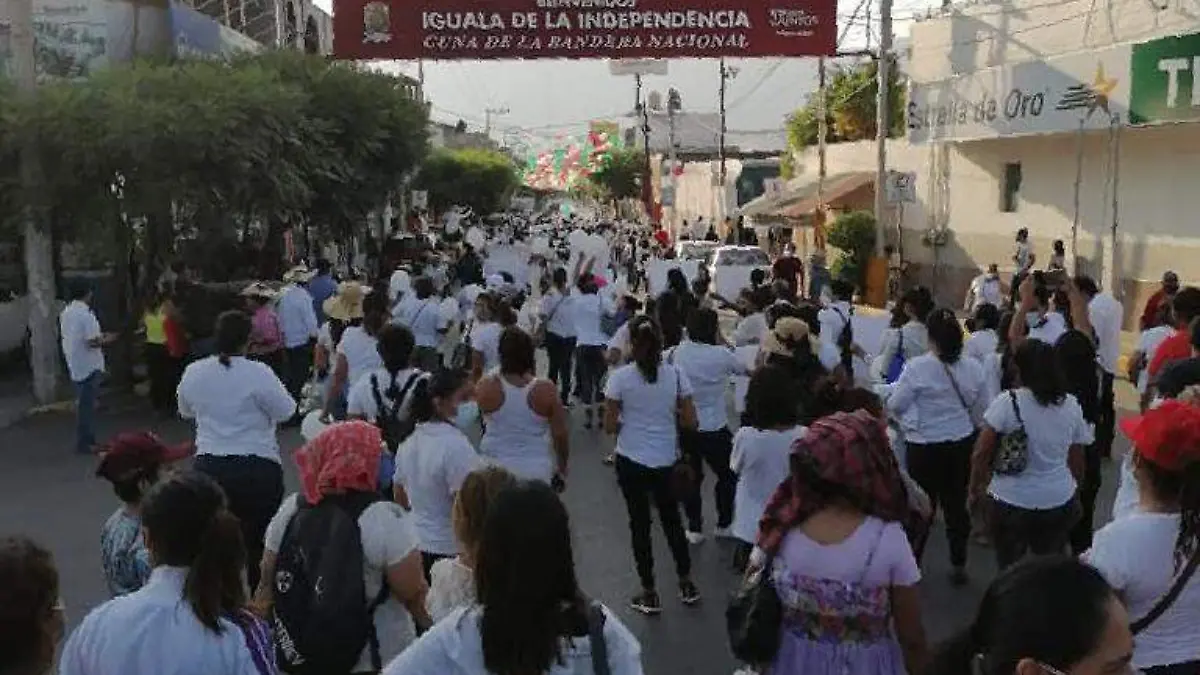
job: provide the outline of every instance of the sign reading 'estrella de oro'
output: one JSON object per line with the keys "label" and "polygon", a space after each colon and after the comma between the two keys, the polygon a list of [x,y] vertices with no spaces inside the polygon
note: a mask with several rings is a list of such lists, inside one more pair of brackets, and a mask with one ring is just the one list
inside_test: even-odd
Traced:
{"label": "sign reading 'estrella de oro'", "polygon": [[1200,120],[1200,33],[1113,46],[1094,51],[1038,61],[996,67],[937,82],[912,84],[906,114],[909,140],[916,143],[937,140],[968,140],[1052,133],[1074,132],[1081,129],[1108,129],[1116,118],[1121,124],[1138,125]]}

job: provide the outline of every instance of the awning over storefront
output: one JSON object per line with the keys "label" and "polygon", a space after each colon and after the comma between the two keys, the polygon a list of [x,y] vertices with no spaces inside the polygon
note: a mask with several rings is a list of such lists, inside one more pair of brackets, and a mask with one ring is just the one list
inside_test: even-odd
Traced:
{"label": "awning over storefront", "polygon": [[[804,182],[792,183],[781,193],[770,195],[763,195],[747,203],[738,211],[737,215],[765,223],[788,220],[799,220],[815,211],[817,207],[817,179],[813,178]],[[840,199],[867,185],[873,184],[875,176],[873,172],[846,172],[826,176],[823,188],[823,198],[826,204],[835,206]]]}

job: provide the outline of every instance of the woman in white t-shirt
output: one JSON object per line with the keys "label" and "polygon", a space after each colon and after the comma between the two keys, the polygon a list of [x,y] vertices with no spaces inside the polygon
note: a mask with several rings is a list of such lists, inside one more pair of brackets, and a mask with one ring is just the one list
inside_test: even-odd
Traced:
{"label": "woman in white t-shirt", "polygon": [[789,372],[779,367],[767,366],[757,370],[750,379],[747,395],[747,411],[743,425],[734,436],[730,467],[738,475],[731,532],[739,545],[734,558],[736,568],[740,571],[744,568],[757,537],[759,524],[769,498],[788,476],[790,469],[789,461],[792,444],[804,434],[805,428],[800,425],[797,406],[790,395],[791,381]]}
{"label": "woman in white t-shirt", "polygon": [[[1027,340],[1012,355],[1021,388],[1004,391],[988,407],[972,459],[972,472],[968,498],[973,509],[987,509],[989,526],[998,565],[1003,569],[1019,561],[1025,554],[1044,555],[1060,553],[1068,542],[1071,529],[1080,518],[1081,507],[1076,494],[1083,467],[1083,447],[1093,441],[1093,429],[1084,419],[1079,403],[1067,390],[1066,383],[1057,363],[1054,348],[1039,340]],[[1008,441],[1025,449],[1005,454],[1002,437],[1014,434]],[[1008,464],[1012,470],[1000,470],[1009,455],[1016,458]],[[1025,443],[1017,440],[1023,432]]]}
{"label": "woman in white t-shirt", "polygon": [[569,433],[565,408],[559,399],[553,382],[535,377],[536,353],[532,338],[518,327],[504,329],[499,342],[500,366],[497,372],[486,376],[476,384],[475,397],[485,421],[485,429],[480,445],[480,454],[522,479],[534,479],[565,486],[569,450]]}
{"label": "woman in white t-shirt", "polygon": [[492,293],[484,293],[479,295],[474,304],[474,321],[470,329],[469,337],[473,355],[471,366],[472,379],[477,380],[494,370],[499,364],[499,337],[503,327],[499,321],[500,299]]}
{"label": "woman in white t-shirt", "polygon": [[661,603],[656,589],[651,542],[651,502],[658,511],[660,523],[676,564],[681,598],[689,606],[699,601],[699,593],[690,577],[691,561],[677,498],[672,489],[673,466],[678,458],[678,429],[696,429],[697,421],[690,382],[679,368],[662,362],[662,335],[653,319],[641,315],[631,320],[630,333],[633,363],[618,368],[610,375],[605,392],[605,430],[617,436],[615,458],[617,479],[628,509],[633,552],[642,589],[631,601],[632,608],[644,614],[661,613]]}
{"label": "woman in white t-shirt", "polygon": [[598,416],[598,410],[602,399],[603,379],[607,370],[606,349],[609,339],[603,330],[603,316],[613,312],[613,308],[599,289],[595,277],[585,272],[579,279],[577,285],[578,293],[572,296],[570,309],[572,313],[576,340],[576,370],[579,392],[585,415],[585,428],[591,429]]}
{"label": "woman in white t-shirt", "polygon": [[1001,315],[1000,311],[995,305],[983,304],[976,309],[970,321],[971,334],[965,342],[964,351],[965,355],[974,359],[983,364],[988,356],[996,352],[999,344],[997,330],[999,326]]}
{"label": "woman in white t-shirt", "polygon": [[1081,557],[1099,570],[1122,599],[1133,621],[1132,628],[1136,637],[1132,665],[1148,675],[1200,672],[1200,577],[1191,576],[1170,605],[1147,623],[1152,611],[1187,570],[1200,548],[1200,421],[1200,407],[1184,401],[1168,401],[1138,417],[1123,420],[1120,427],[1132,441],[1134,472],[1139,488],[1139,511],[1114,521],[1095,533],[1092,548]]}
{"label": "woman in white t-shirt", "polygon": [[400,317],[400,324],[406,326],[412,333],[415,343],[413,361],[416,366],[427,372],[434,372],[441,367],[441,358],[438,349],[442,337],[449,328],[449,322],[444,319],[441,312],[441,299],[435,296],[433,282],[427,277],[421,276],[413,282],[414,301],[404,309]]}
{"label": "woman in white t-shirt", "polygon": [[898,421],[905,439],[907,468],[912,477],[929,496],[935,509],[942,508],[945,517],[952,569],[951,579],[954,584],[966,583],[967,542],[971,531],[971,521],[966,506],[966,500],[972,450],[976,436],[977,422],[987,404],[982,366],[975,360],[964,356],[962,328],[953,312],[947,309],[937,309],[924,318],[931,351],[906,362],[900,376],[887,393],[886,402],[890,415]]}
{"label": "woman in white t-shirt", "polygon": [[[597,602],[589,601],[578,585],[571,547],[572,534],[566,509],[548,485],[534,480],[500,491],[489,506],[475,568],[478,603],[455,610],[423,635],[385,669],[382,675],[493,675],[497,673],[522,673],[532,675],[592,675],[598,671],[594,660],[601,654],[607,654],[607,672],[613,675],[642,675],[639,643],[617,617]],[[590,643],[591,626],[603,631],[604,649]]]}
{"label": "woman in white t-shirt", "polygon": [[328,397],[322,415],[322,421],[345,418],[344,407],[349,390],[361,376],[383,365],[377,349],[377,334],[385,324],[388,315],[387,300],[381,294],[368,293],[366,288],[354,282],[340,284],[338,293],[325,303],[324,311],[330,318],[345,322],[346,326],[336,347]]}
{"label": "woman in white t-shirt", "polygon": [[714,494],[718,524],[713,536],[728,537],[732,519],[737,479],[730,466],[733,437],[729,429],[726,395],[732,377],[749,375],[749,369],[721,339],[718,316],[715,310],[701,308],[693,311],[688,319],[686,340],[665,352],[665,362],[681,370],[693,387],[693,401],[697,414],[697,429],[680,432],[680,449],[694,471],[697,487],[683,501],[687,522],[687,537],[690,543],[697,544],[704,541],[701,491],[699,487],[703,479],[703,466],[706,462],[715,477]]}
{"label": "woman in white t-shirt", "polygon": [[485,464],[457,424],[461,418],[474,416],[467,411],[474,405],[468,399],[471,387],[466,375],[456,371],[442,371],[427,378],[423,378],[415,385],[411,400],[410,414],[416,425],[414,431],[401,445],[397,452],[393,489],[396,502],[412,512],[426,578],[436,560],[452,557],[460,553],[452,528],[452,509],[455,496],[467,474]]}
{"label": "woman in white t-shirt", "polygon": [[385,600],[372,614],[379,643],[379,661],[374,662],[370,647],[364,649],[351,673],[374,673],[411,643],[419,630],[432,625],[425,607],[427,583],[422,573],[421,561],[411,520],[398,505],[387,501],[371,501],[376,493],[382,439],[378,427],[361,420],[331,425],[294,454],[301,478],[301,491],[285,500],[266,530],[264,555],[261,562],[262,580],[255,591],[254,608],[263,615],[269,615],[277,590],[284,587],[284,580],[275,578],[280,552],[286,552],[291,544],[286,538],[290,524],[304,506],[305,518],[320,518],[320,507],[361,509],[358,520],[363,552],[364,603],[370,603],[380,595],[382,583],[389,589]]}
{"label": "woman in white t-shirt", "polygon": [[892,369],[892,365],[898,355],[907,363],[929,351],[929,340],[926,319],[934,307],[932,295],[928,289],[918,285],[906,291],[900,302],[900,309],[906,322],[896,328],[890,328],[884,332],[879,356],[874,360],[878,366],[876,375],[887,382],[887,376]]}

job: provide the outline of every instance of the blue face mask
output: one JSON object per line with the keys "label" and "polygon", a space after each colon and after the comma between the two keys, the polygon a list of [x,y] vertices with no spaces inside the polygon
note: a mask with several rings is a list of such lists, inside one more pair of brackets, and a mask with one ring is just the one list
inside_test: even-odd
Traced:
{"label": "blue face mask", "polygon": [[454,421],[454,425],[461,430],[466,430],[473,427],[480,415],[479,407],[476,401],[470,400],[459,404],[457,408]]}

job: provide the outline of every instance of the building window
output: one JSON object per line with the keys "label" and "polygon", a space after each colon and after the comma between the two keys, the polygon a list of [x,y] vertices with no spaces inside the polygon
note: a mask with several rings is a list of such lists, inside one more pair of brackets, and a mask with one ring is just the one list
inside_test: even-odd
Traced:
{"label": "building window", "polygon": [[1013,162],[1004,164],[1003,179],[1001,197],[1001,211],[1007,213],[1015,213],[1018,209],[1021,183],[1022,179],[1022,168],[1020,162]]}

